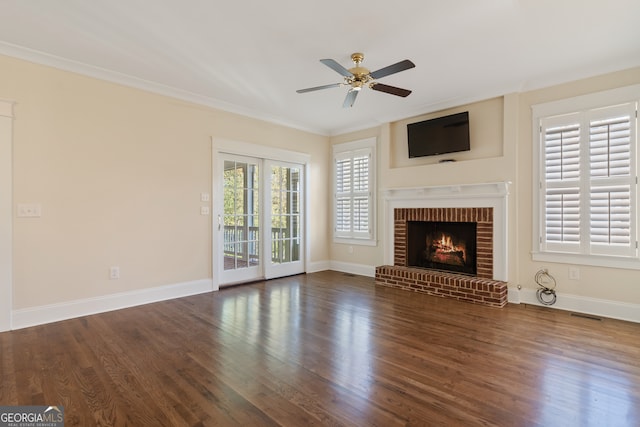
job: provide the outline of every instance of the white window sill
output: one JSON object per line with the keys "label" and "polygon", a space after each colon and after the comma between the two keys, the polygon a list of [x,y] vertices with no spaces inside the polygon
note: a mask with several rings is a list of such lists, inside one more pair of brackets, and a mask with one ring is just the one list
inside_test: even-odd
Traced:
{"label": "white window sill", "polygon": [[586,255],[552,252],[532,252],[532,260],[537,261],[570,264],[594,266],[616,268],[640,270],[640,258],[635,258],[608,256]]}
{"label": "white window sill", "polygon": [[366,246],[377,246],[377,240],[373,239],[356,239],[350,238],[334,238],[333,241],[334,243],[339,244],[357,245]]}

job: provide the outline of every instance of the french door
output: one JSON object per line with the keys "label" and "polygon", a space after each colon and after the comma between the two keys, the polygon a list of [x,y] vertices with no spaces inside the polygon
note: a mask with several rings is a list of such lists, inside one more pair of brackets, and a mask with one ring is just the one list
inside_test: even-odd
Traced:
{"label": "french door", "polygon": [[271,161],[265,161],[265,168],[269,176],[268,181],[269,188],[265,192],[267,196],[265,214],[266,229],[270,235],[267,240],[269,261],[265,263],[264,275],[266,279],[300,273],[304,272],[303,256],[302,213],[302,189],[303,169],[302,165]]}
{"label": "french door", "polygon": [[223,235],[219,239],[219,270],[221,284],[229,284],[258,279],[262,275],[261,268],[261,228],[260,207],[261,195],[260,191],[261,175],[260,159],[245,158],[237,156],[225,156],[221,170],[223,175],[221,181],[222,187],[217,194],[222,194],[222,211],[218,213],[218,232]]}
{"label": "french door", "polygon": [[217,209],[217,261],[218,282],[220,286],[268,278],[278,277],[304,272],[302,223],[303,225],[303,165],[227,154],[221,154],[218,163],[219,176],[216,194],[221,195]]}

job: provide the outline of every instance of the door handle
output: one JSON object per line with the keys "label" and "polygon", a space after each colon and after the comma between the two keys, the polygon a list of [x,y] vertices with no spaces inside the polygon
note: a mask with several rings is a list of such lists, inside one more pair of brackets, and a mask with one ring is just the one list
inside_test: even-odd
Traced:
{"label": "door handle", "polygon": [[222,230],[221,229],[221,215],[218,215],[218,231]]}

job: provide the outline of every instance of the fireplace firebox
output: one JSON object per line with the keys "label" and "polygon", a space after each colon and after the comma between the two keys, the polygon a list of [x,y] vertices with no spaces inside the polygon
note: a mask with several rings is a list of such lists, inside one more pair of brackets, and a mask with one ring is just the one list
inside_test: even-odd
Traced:
{"label": "fireplace firebox", "polygon": [[407,221],[407,266],[425,268],[467,274],[473,276],[477,275],[476,251],[477,222],[414,221]]}

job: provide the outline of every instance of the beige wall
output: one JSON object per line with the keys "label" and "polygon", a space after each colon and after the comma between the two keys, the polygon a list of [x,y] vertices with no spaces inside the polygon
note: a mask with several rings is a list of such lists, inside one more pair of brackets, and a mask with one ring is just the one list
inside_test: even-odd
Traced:
{"label": "beige wall", "polygon": [[[0,98],[15,100],[13,173],[14,207],[20,203],[41,203],[42,218],[15,218],[13,225],[13,309],[22,309],[207,278],[211,278],[211,217],[200,216],[200,192],[211,192],[211,136],[298,151],[302,148],[311,156],[310,263],[329,261],[372,267],[384,263],[382,189],[502,181],[510,181],[509,211],[510,285],[534,289],[533,275],[544,266],[558,279],[558,293],[640,304],[640,271],[580,266],[581,281],[568,280],[568,265],[531,261],[532,197],[532,168],[531,105],[640,82],[639,68],[524,93],[513,94],[352,133],[328,138],[14,59],[0,56]],[[333,244],[330,231],[331,169],[330,144],[377,137],[378,245],[373,247]],[[472,150],[455,156],[458,162],[438,164],[436,159],[406,159],[406,123],[464,110],[472,112]],[[121,266],[121,280],[108,280],[108,268],[112,265]]]}
{"label": "beige wall", "polygon": [[[503,98],[499,97],[487,100],[432,113],[401,120],[390,124],[391,128],[389,156],[387,163],[389,169],[411,167],[435,164],[444,159],[453,159],[457,161],[466,161],[489,158],[502,157],[503,125]],[[408,158],[407,129],[408,124],[466,111],[469,113],[469,130],[470,138],[473,142],[470,151],[415,158]]]}
{"label": "beige wall", "polygon": [[[39,203],[42,207],[41,218],[13,218],[13,309],[20,309],[103,296],[110,294],[211,278],[211,216],[200,216],[200,192],[212,193],[211,136],[304,152],[310,155],[310,189],[312,194],[309,219],[313,225],[310,237],[310,262],[325,262],[329,257],[326,233],[328,222],[327,192],[329,153],[328,138],[193,104],[11,58],[0,56],[0,97],[15,101],[13,173],[14,207],[21,203]],[[114,265],[121,267],[121,280],[108,280],[108,268]]]}
{"label": "beige wall", "polygon": [[[531,106],[540,103],[640,83],[640,68],[633,69],[528,92],[513,94],[426,115],[410,118],[364,131],[331,138],[332,145],[374,135],[378,137],[378,191],[393,188],[464,184],[503,181],[510,182],[508,238],[509,252],[508,274],[510,287],[514,290],[518,284],[529,290],[535,290],[534,274],[542,267],[546,268],[558,281],[557,294],[640,305],[640,271],[586,266],[579,266],[581,280],[568,280],[569,265],[557,263],[540,263],[532,261],[532,143]],[[471,152],[424,159],[408,159],[406,152],[406,124],[428,118],[469,110],[470,116]],[[331,259],[370,266],[381,265],[384,260],[383,221],[383,200],[378,192],[378,246],[372,247],[335,244],[330,245]],[[457,162],[438,164],[437,160],[444,157],[454,157]],[[353,246],[353,253],[348,247]]]}

